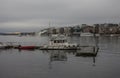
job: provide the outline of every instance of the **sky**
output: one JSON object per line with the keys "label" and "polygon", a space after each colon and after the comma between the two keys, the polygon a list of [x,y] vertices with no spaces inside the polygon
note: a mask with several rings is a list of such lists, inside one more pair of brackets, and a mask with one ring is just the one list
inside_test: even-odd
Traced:
{"label": "sky", "polygon": [[55,26],[59,27],[60,26],[67,26],[81,24],[86,24],[105,23],[119,23],[120,21],[120,0],[0,0],[0,32],[7,31],[35,31],[40,30],[40,29],[49,27],[49,22],[51,27]]}

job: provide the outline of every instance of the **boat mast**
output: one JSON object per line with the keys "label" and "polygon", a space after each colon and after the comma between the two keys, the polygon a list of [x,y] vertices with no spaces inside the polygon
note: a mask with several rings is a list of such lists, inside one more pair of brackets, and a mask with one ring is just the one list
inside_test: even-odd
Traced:
{"label": "boat mast", "polygon": [[49,37],[52,33],[51,32],[51,27],[50,26],[51,24],[49,20],[49,26],[48,24],[49,28]]}

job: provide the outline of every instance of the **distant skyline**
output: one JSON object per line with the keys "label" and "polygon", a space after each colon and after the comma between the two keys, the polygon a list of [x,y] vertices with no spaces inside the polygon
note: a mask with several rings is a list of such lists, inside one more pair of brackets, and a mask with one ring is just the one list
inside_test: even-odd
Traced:
{"label": "distant skyline", "polygon": [[49,21],[51,24],[51,26],[65,26],[79,24],[85,24],[104,23],[119,23],[120,21],[120,0],[0,0],[0,32],[7,31],[34,31],[42,29],[40,28],[45,28],[49,26]]}

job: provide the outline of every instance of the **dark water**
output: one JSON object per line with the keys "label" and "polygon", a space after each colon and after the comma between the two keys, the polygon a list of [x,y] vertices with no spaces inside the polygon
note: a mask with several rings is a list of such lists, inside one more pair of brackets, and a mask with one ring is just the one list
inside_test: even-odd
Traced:
{"label": "dark water", "polygon": [[[19,51],[14,49],[4,50],[0,50],[0,78],[120,78],[120,37],[100,37],[98,38],[99,44],[99,51],[96,57],[76,57],[75,55],[75,51],[45,51],[37,50],[31,51],[25,50]],[[48,42],[49,38],[47,37],[26,37],[8,36],[0,36],[0,42],[13,42],[18,44],[27,45],[40,45],[45,44]],[[70,37],[68,38],[69,42],[75,42],[80,44],[81,45],[86,45],[86,44],[90,45],[94,45],[95,40],[91,37],[81,37],[83,38],[77,37]],[[55,54],[59,56],[54,57]]]}

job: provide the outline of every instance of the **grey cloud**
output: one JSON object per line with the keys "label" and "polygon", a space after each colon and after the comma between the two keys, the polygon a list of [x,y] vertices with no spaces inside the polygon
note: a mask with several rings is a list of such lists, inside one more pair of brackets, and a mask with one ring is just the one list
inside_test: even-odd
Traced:
{"label": "grey cloud", "polygon": [[[11,27],[14,28],[19,26],[19,29],[21,26],[21,29],[25,27],[25,26],[26,25],[30,25],[26,27],[33,28],[31,24],[31,22],[37,24],[34,24],[34,28],[36,27],[37,28],[43,25],[47,26],[49,21],[50,21],[55,25],[59,25],[76,24],[89,23],[87,24],[96,23],[112,22],[116,22],[119,23],[120,21],[120,8],[119,10],[120,4],[119,6],[120,0],[0,0],[0,28],[7,28]],[[14,25],[17,25],[12,23],[17,23],[21,25],[16,26]],[[10,25],[8,27],[8,24],[12,24]],[[21,22],[22,24],[20,24]]]}

